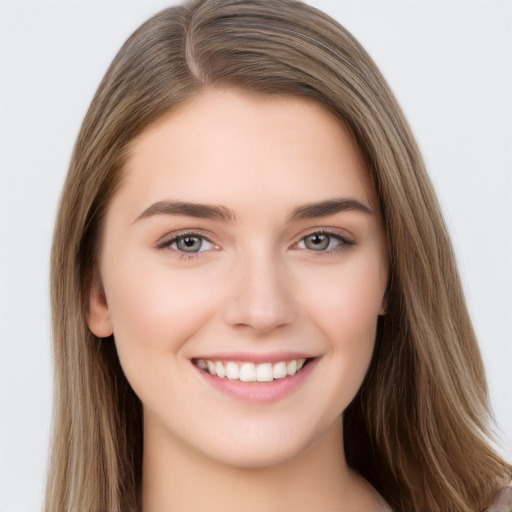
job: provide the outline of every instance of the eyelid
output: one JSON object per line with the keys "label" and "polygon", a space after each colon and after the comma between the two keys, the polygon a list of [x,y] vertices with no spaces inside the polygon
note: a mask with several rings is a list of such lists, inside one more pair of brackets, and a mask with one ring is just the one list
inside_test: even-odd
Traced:
{"label": "eyelid", "polygon": [[[297,249],[312,252],[318,252],[319,255],[333,253],[354,246],[356,242],[353,236],[347,233],[346,231],[335,228],[327,228],[324,227],[320,228],[315,228],[308,230],[300,235],[292,245],[291,249]],[[341,243],[335,248],[330,250],[316,251],[306,248],[298,248],[298,245],[308,237],[314,235],[323,235],[338,239]]]}
{"label": "eyelid", "polygon": [[187,253],[171,247],[171,245],[181,238],[190,237],[194,237],[199,238],[207,242],[213,246],[213,249],[219,249],[219,247],[216,243],[212,241],[211,237],[207,235],[199,229],[185,229],[174,232],[168,233],[160,238],[155,244],[155,249],[168,249],[172,251],[176,252],[180,254],[184,254],[193,255],[208,251],[200,251]]}

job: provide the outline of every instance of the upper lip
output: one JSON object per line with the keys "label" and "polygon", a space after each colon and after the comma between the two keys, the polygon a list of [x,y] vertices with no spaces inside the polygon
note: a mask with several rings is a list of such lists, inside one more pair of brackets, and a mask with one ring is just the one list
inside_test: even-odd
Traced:
{"label": "upper lip", "polygon": [[302,359],[310,359],[316,357],[316,356],[310,353],[300,352],[280,352],[268,353],[227,352],[223,353],[214,353],[206,354],[191,358],[194,360],[202,359],[214,361],[234,361],[260,363],[267,363],[265,362],[276,363],[282,361],[286,361]]}

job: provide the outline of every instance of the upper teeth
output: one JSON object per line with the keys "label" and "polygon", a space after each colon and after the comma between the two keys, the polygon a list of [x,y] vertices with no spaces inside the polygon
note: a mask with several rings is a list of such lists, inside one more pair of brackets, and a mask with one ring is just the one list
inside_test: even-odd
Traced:
{"label": "upper teeth", "polygon": [[210,373],[211,375],[232,380],[239,380],[243,382],[269,382],[275,379],[281,379],[288,376],[292,376],[304,366],[306,359],[299,359],[274,363],[269,362],[257,364],[250,362],[238,363],[234,361],[229,361],[225,362],[219,361],[213,361],[206,359],[199,359],[194,362],[198,367]]}

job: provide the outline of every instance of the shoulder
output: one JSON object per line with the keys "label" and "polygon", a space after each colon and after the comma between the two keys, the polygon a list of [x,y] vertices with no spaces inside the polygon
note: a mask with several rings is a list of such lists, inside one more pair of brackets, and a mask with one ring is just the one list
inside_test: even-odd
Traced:
{"label": "shoulder", "polygon": [[497,494],[491,506],[486,512],[512,512],[512,482],[501,489]]}

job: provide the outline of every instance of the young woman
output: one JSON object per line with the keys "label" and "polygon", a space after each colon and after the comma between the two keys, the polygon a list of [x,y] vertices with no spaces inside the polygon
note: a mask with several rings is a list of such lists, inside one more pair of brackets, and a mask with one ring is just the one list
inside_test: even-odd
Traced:
{"label": "young woman", "polygon": [[204,0],[163,11],[139,28],[123,46],[104,77],[85,119],[76,144],[57,219],[52,256],[52,294],[56,388],[54,436],[46,502],[47,511],[297,510],[470,512],[487,510],[499,489],[509,481],[511,468],[490,446],[489,413],[483,369],[442,218],[414,139],[392,94],[370,58],[348,32],[327,16],[300,2],[284,0]]}

